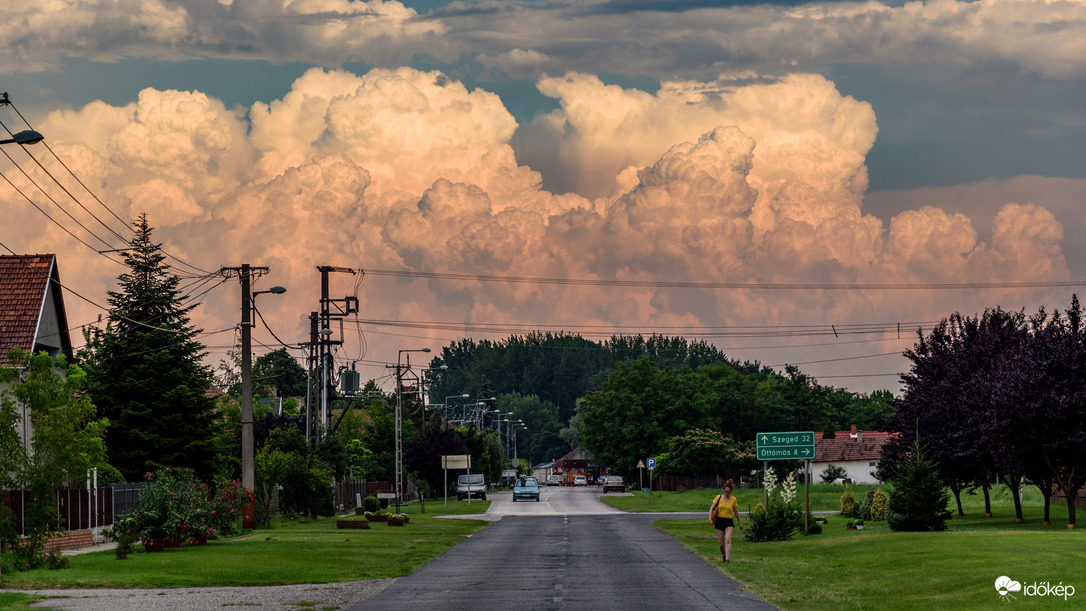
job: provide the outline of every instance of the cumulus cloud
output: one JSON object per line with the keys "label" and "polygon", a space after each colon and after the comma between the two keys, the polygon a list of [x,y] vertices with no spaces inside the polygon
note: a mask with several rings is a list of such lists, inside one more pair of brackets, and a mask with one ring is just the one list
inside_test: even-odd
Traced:
{"label": "cumulus cloud", "polygon": [[[576,279],[707,282],[937,283],[1067,279],[1060,222],[1042,206],[1006,202],[984,241],[968,217],[928,205],[901,211],[886,221],[863,211],[866,182],[864,159],[878,132],[871,106],[840,94],[824,77],[794,74],[770,83],[675,81],[653,94],[604,84],[594,76],[576,73],[539,80],[539,89],[557,98],[561,107],[532,126],[539,137],[549,138],[575,188],[561,194],[545,190],[530,160],[517,160],[510,143],[517,125],[494,94],[465,87],[439,73],[399,68],[356,75],[341,71],[309,70],[281,99],[254,105],[246,118],[198,92],[144,90],[136,101],[119,108],[99,103],[50,115],[44,124],[61,155],[110,202],[123,202],[125,215],[147,210],[168,250],[206,269],[249,263],[272,267],[270,282],[289,287],[287,295],[261,301],[262,313],[288,341],[304,341],[319,292],[316,265]],[[927,320],[992,305],[989,295],[938,295],[889,291],[811,291],[708,290],[366,279],[359,294],[364,318],[556,325],[678,329]],[[60,251],[63,275],[77,291],[101,297],[121,270],[50,230],[26,235],[8,224],[0,227],[0,240],[29,252]],[[198,321],[206,329],[229,328],[237,319],[234,287],[209,294]],[[773,362],[772,351],[725,344],[735,357]],[[386,354],[405,339],[374,334],[367,345]],[[89,321],[98,313],[82,303],[70,303],[73,321]],[[29,223],[24,204],[8,190],[0,196]],[[333,295],[352,291],[353,279],[337,278]],[[435,349],[455,334],[429,331]],[[1037,298],[1008,289],[1002,296],[1020,300]],[[357,357],[362,345],[351,340],[344,354]],[[882,337],[891,351],[904,346]],[[818,354],[814,347],[790,355]]]}

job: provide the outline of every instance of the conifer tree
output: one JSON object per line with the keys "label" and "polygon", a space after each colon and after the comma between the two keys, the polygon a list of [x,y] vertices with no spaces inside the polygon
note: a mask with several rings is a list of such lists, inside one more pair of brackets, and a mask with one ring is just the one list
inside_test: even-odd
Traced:
{"label": "conifer tree", "polygon": [[946,529],[946,521],[951,517],[947,508],[949,501],[949,494],[940,479],[933,464],[921,455],[919,444],[916,444],[912,459],[907,461],[892,480],[894,489],[889,498],[886,513],[886,519],[892,531],[941,531]]}
{"label": "conifer tree", "polygon": [[135,234],[124,257],[128,271],[118,277],[119,290],[108,292],[110,308],[106,329],[88,334],[88,364],[98,416],[110,419],[106,442],[110,462],[130,481],[140,481],[144,474],[165,467],[189,467],[205,480],[214,474],[217,461],[213,413],[214,403],[207,393],[211,382],[211,370],[201,363],[206,350],[196,337],[202,331],[192,326],[189,315],[196,303],[185,304],[178,275],[172,273],[159,244],[154,243],[145,213],[133,223]]}

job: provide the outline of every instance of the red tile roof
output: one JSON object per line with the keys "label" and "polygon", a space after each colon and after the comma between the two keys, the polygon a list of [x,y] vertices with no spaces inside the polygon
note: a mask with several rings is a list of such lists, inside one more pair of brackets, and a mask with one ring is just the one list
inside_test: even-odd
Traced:
{"label": "red tile roof", "polygon": [[33,351],[47,291],[50,290],[50,278],[54,281],[53,288],[66,351],[70,353],[71,347],[67,334],[67,324],[62,302],[55,255],[49,254],[0,256],[0,359],[6,360],[7,353],[14,346],[26,351]]}
{"label": "red tile roof", "polygon": [[815,446],[815,458],[812,462],[824,463],[822,462],[875,461],[879,459],[882,446],[890,439],[890,434],[886,432],[870,431],[861,431],[859,439],[850,436],[850,432],[836,432],[836,437],[832,439],[822,439],[821,433],[816,433]]}

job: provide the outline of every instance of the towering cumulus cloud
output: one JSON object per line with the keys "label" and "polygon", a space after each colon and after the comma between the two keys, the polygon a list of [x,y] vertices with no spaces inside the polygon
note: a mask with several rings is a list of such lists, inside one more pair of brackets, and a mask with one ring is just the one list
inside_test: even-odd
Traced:
{"label": "towering cumulus cloud", "polygon": [[[290,287],[289,293],[264,306],[265,317],[293,342],[306,339],[309,312],[317,308],[317,265],[562,278],[768,283],[833,283],[996,282],[1067,279],[1061,247],[1062,229],[1047,210],[1027,203],[1007,203],[990,228],[976,228],[967,217],[922,205],[885,221],[862,212],[867,180],[865,158],[878,133],[871,106],[843,95],[824,77],[799,74],[771,81],[669,82],[653,94],[604,84],[594,76],[574,73],[538,80],[539,90],[559,101],[559,108],[520,128],[494,93],[470,89],[440,73],[403,68],[358,74],[311,69],[279,100],[257,104],[243,115],[198,92],[145,90],[124,108],[95,103],[77,111],[53,113],[40,128],[78,174],[127,215],[147,211],[171,251],[208,269],[248,262],[272,267],[272,282]],[[883,290],[709,290],[367,279],[360,293],[364,318],[515,323],[525,326],[638,325],[666,332],[670,328],[932,320],[958,309],[982,308],[1015,293],[969,295]],[[29,251],[61,251],[65,276],[76,289],[101,296],[119,269],[45,230],[31,231]],[[221,291],[199,313],[207,330],[233,326],[237,300]],[[767,353],[724,345],[736,358],[774,359]],[[405,339],[374,334],[368,344],[393,349]],[[75,301],[72,320],[86,322],[98,313]],[[26,223],[25,207],[7,190],[1,195]],[[514,133],[539,145],[531,150],[513,150]],[[546,190],[537,167],[547,167],[548,182],[565,188]],[[432,336],[434,347],[457,334],[447,330]]]}

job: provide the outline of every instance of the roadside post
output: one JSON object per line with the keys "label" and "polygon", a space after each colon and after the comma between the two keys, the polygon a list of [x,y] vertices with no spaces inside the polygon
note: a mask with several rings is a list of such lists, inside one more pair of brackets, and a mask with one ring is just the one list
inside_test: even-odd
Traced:
{"label": "roadside post", "polygon": [[[448,495],[447,490],[447,471],[450,469],[467,469],[470,475],[471,458],[470,455],[441,455],[442,467],[444,471],[445,501],[446,508]],[[468,499],[470,506],[470,493]],[[470,491],[470,483],[469,488]]]}
{"label": "roadside post", "polygon": [[644,461],[639,460],[636,466],[639,471],[639,488],[644,490],[643,479],[643,471],[645,467]]}
{"label": "roadside post", "polygon": [[649,492],[648,497],[649,503],[651,506],[651,497],[652,487],[653,471],[656,465],[656,458],[653,457],[646,460],[648,471],[649,469]]}
{"label": "roadside post", "polygon": [[[799,431],[795,432],[772,432],[758,433],[756,440],[756,459],[763,461],[764,471],[768,471],[768,460],[804,460],[805,478],[805,500],[804,525],[805,533],[809,532],[808,516],[809,512],[809,494],[810,462],[815,456],[815,440],[813,431]],[[765,501],[763,506],[768,507],[768,488],[763,480],[763,485]]]}

